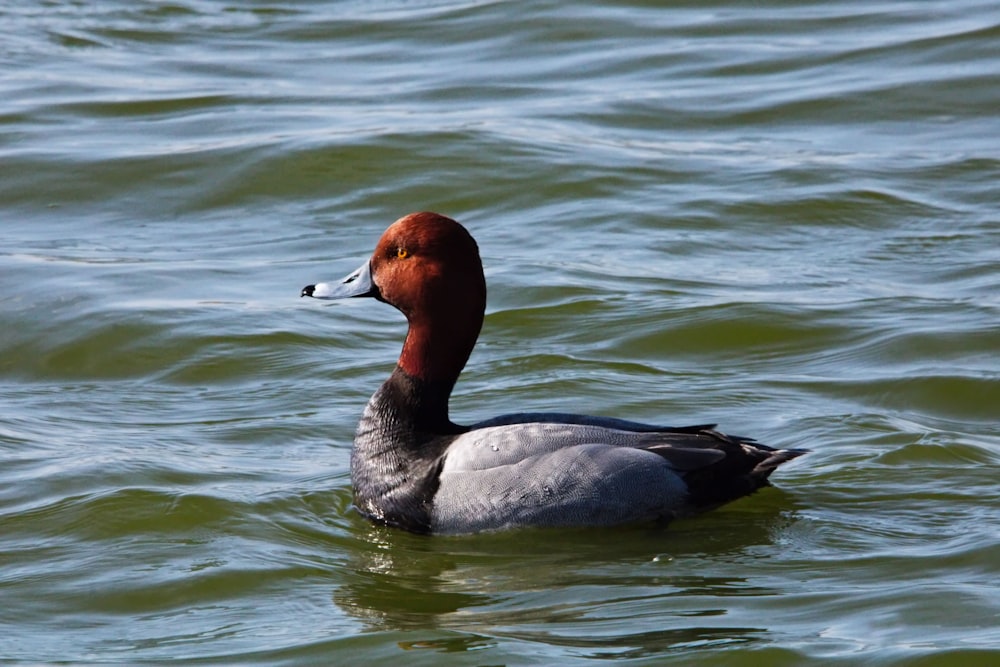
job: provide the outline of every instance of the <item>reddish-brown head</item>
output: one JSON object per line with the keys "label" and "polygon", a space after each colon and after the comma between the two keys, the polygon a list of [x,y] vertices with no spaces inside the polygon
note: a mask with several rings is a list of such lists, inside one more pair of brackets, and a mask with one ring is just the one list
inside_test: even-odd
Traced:
{"label": "reddish-brown head", "polygon": [[410,375],[427,380],[454,381],[464,366],[479,334],[485,310],[486,286],[477,244],[465,228],[454,220],[432,212],[421,212],[408,215],[396,221],[382,235],[370,260],[371,277],[380,299],[396,307],[408,318],[409,329],[399,361],[400,367]]}

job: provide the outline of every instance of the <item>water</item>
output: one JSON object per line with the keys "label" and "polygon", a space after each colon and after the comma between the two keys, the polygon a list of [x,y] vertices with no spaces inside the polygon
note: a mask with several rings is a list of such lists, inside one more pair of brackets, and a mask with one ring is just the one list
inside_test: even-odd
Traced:
{"label": "water", "polygon": [[[998,499],[1000,351],[1000,7],[994,2],[535,3],[371,2],[15,2],[0,13],[0,369],[0,659],[8,662],[439,665],[744,664],[983,665],[1000,659],[1000,503]],[[403,333],[402,317],[377,302],[322,304],[297,298],[301,286],[355,269],[389,221],[425,208],[463,220],[479,241],[491,290],[485,329],[453,402],[454,417],[466,422],[517,410],[567,410],[670,423],[712,422],[771,444],[813,449],[775,474],[776,488],[665,530],[546,531],[431,540],[370,526],[350,510],[348,454],[360,408],[391,368]]]}

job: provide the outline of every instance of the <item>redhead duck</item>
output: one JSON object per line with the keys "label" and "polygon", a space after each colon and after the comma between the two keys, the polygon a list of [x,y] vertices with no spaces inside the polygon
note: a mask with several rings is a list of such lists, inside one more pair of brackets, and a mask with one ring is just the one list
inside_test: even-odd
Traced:
{"label": "redhead duck", "polygon": [[355,505],[369,520],[419,533],[463,534],[528,526],[606,526],[647,521],[665,521],[712,508],[757,491],[779,465],[806,452],[798,449],[774,449],[744,437],[724,435],[711,425],[664,427],[611,418],[557,413],[525,413],[500,416],[467,427],[451,422],[448,409],[450,393],[476,342],[485,314],[486,286],[477,244],[465,228],[451,218],[423,211],[399,219],[383,233],[370,259],[340,282],[306,285],[300,295],[323,299],[369,296],[394,306],[406,316],[409,327],[395,370],[369,400],[357,429],[350,463]]}

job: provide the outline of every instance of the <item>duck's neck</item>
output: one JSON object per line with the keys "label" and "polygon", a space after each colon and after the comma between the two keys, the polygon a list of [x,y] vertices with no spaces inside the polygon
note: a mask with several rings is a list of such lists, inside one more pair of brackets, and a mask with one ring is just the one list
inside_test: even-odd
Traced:
{"label": "duck's neck", "polygon": [[483,321],[483,310],[481,306],[475,311],[475,317],[461,316],[464,309],[443,307],[436,313],[423,313],[418,317],[408,317],[409,327],[398,362],[397,370],[417,383],[421,394],[427,394],[420,403],[421,418],[429,428],[450,423],[448,416],[448,398],[476,343]]}
{"label": "duck's neck", "polygon": [[394,446],[404,450],[416,450],[425,448],[425,443],[438,437],[464,432],[464,428],[454,424],[449,420],[448,403],[455,380],[434,381],[412,376],[401,366],[397,365],[390,377],[386,380],[369,402],[369,408],[375,408],[376,415],[370,415],[381,420],[391,433]]}

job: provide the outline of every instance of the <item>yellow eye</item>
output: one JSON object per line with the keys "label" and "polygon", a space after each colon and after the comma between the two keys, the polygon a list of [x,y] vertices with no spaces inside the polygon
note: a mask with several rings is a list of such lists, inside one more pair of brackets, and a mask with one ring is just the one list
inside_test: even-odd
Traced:
{"label": "yellow eye", "polygon": [[404,259],[409,256],[409,252],[403,247],[397,248],[396,257],[400,259]]}

